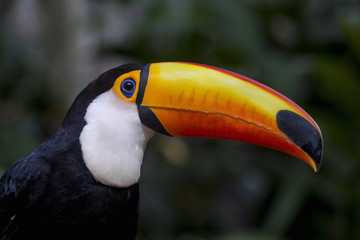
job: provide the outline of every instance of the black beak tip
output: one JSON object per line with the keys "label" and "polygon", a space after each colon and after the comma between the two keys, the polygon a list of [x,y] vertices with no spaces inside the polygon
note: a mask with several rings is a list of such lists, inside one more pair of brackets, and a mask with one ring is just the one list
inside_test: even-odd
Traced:
{"label": "black beak tip", "polygon": [[286,134],[293,142],[303,150],[311,157],[314,162],[316,167],[316,171],[318,171],[321,165],[323,153],[323,144],[322,137],[318,130],[304,118],[296,113],[288,110],[280,110],[277,114],[276,118],[277,124],[280,130]]}

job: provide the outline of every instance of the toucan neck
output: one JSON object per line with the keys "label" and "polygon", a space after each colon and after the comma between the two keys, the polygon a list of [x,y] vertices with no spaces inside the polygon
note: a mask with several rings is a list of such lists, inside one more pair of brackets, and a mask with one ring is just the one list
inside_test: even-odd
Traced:
{"label": "toucan neck", "polygon": [[86,165],[96,180],[106,185],[118,187],[127,187],[138,182],[140,175],[140,170],[147,141],[153,135],[153,131],[141,124],[138,114],[136,104],[127,102],[119,98],[112,89],[98,96],[89,106],[84,117],[86,123],[79,137],[84,160]]}

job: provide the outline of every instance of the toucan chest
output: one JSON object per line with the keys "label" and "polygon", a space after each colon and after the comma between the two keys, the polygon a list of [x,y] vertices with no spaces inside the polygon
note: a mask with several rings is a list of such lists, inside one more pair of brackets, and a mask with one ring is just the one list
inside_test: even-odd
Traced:
{"label": "toucan chest", "polygon": [[128,187],[118,188],[105,185],[95,180],[90,172],[81,158],[78,142],[61,154],[58,154],[45,164],[49,170],[46,178],[39,180],[31,184],[38,187],[33,191],[42,193],[33,200],[33,195],[29,195],[29,199],[26,201],[31,203],[22,211],[15,215],[12,224],[15,231],[14,239],[53,239],[111,239],[121,235],[126,236],[122,239],[135,239],[138,219],[139,189],[138,183],[132,185]]}
{"label": "toucan chest", "polygon": [[21,240],[21,236],[28,238],[31,236],[37,239],[86,239],[111,239],[121,235],[125,235],[125,239],[134,239],[136,235],[138,216],[139,192],[138,184],[125,188],[119,189],[103,185],[99,183],[94,183],[88,186],[72,187],[68,183],[61,187],[49,182],[47,191],[39,200],[37,204],[33,206],[23,215],[16,216],[17,220],[20,224],[17,226],[22,226],[19,232]]}

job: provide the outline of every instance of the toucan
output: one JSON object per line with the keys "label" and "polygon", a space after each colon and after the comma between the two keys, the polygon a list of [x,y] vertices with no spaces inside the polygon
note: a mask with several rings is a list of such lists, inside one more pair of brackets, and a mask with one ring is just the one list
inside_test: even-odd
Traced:
{"label": "toucan", "polygon": [[144,65],[126,64],[106,71],[81,91],[66,114],[62,124],[55,134],[39,146],[32,152],[15,163],[5,172],[0,181],[0,239],[136,239],[139,210],[139,182],[141,166],[146,144],[155,132],[171,136],[213,138],[240,141],[268,147],[290,154],[304,161],[317,171],[321,163],[323,152],[323,143],[321,131],[313,119],[302,109],[289,99],[272,89],[244,76],[219,68],[200,64],[180,62],[163,62]]}

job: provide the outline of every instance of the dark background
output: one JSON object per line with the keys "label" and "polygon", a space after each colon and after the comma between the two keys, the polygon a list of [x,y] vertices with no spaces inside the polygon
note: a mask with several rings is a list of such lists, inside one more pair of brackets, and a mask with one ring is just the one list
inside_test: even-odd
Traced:
{"label": "dark background", "polygon": [[144,0],[125,1],[71,0],[0,0],[0,174],[13,163],[28,153],[55,132],[77,93],[104,70],[129,62],[145,63],[163,61],[180,61],[197,62],[224,68],[253,78],[279,91],[299,104],[316,120],[322,130],[325,148],[323,163],[319,173],[315,173],[305,163],[285,154],[248,144],[220,140],[173,138],[157,135],[149,142],[142,167],[141,190],[141,212],[138,239],[175,239],[186,240],[207,239],[224,240],[247,239],[360,239],[360,24],[360,4],[358,0],[315,0],[311,1],[295,0],[162,0],[158,1]]}

